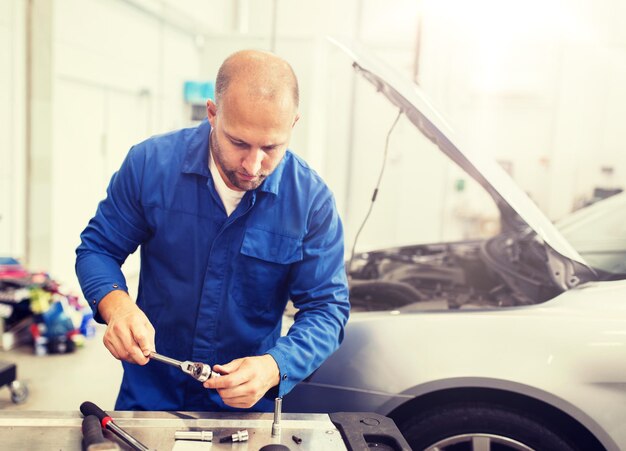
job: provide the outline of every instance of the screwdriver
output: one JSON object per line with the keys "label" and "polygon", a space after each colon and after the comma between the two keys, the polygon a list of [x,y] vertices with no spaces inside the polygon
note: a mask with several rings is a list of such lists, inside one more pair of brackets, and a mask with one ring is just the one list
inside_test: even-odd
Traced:
{"label": "screwdriver", "polygon": [[200,362],[182,361],[167,357],[151,351],[149,357],[151,359],[174,366],[178,368],[185,373],[188,374],[198,381],[203,382],[213,377],[216,377],[220,375],[219,373],[212,371],[211,366]]}

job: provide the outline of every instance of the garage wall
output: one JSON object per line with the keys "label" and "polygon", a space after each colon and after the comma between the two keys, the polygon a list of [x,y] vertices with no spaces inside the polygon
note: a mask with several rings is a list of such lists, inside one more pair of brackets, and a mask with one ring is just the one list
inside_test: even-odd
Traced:
{"label": "garage wall", "polygon": [[[366,213],[382,159],[385,137],[396,112],[365,83],[356,80],[348,60],[325,40],[327,35],[357,38],[408,77],[412,77],[419,62],[417,81],[446,115],[464,144],[499,159],[510,169],[514,178],[553,219],[561,216],[590,196],[593,187],[623,185],[626,157],[624,146],[626,33],[621,25],[626,18],[626,6],[621,0],[574,0],[564,9],[558,2],[533,0],[519,5],[511,12],[497,1],[425,0],[367,0],[300,2],[285,0],[165,0],[36,0],[36,71],[31,102],[33,111],[30,226],[26,235],[25,189],[25,0],[0,2],[0,65],[11,69],[0,73],[0,213],[0,252],[20,256],[29,255],[32,267],[46,269],[65,281],[73,281],[73,261],[79,233],[102,196],[109,177],[133,143],[151,134],[184,126],[190,113],[182,101],[181,86],[184,79],[213,79],[221,61],[231,52],[244,47],[272,49],[292,63],[301,81],[302,115],[291,145],[323,176],[334,191],[346,228],[349,247]],[[455,213],[459,204],[481,204],[484,200],[472,189],[458,190],[463,175],[434,157],[411,153],[417,142],[410,125],[401,119],[392,137],[388,165],[377,204],[359,245],[361,249],[413,242],[465,237],[475,220]],[[477,233],[491,233],[492,212],[488,207],[483,216],[487,230],[477,229]]]}
{"label": "garage wall", "polygon": [[[182,89],[184,80],[198,79],[199,58],[196,35],[159,18],[160,11],[143,8],[140,2],[100,0],[56,0],[48,4],[51,14],[49,18],[49,60],[41,55],[36,60],[39,69],[38,74],[49,87],[50,96],[47,109],[39,111],[34,120],[34,133],[38,141],[33,148],[36,179],[32,179],[33,189],[31,235],[32,241],[30,266],[49,270],[58,280],[77,288],[74,272],[75,247],[79,244],[79,234],[95,211],[97,204],[105,195],[105,190],[111,175],[118,167],[131,146],[151,135],[191,124],[190,113],[183,101]],[[134,277],[138,269],[138,256],[131,256],[124,267],[127,276]],[[34,102],[41,101],[41,96],[35,96]],[[35,3],[42,9],[45,2]]]}
{"label": "garage wall", "polygon": [[[321,172],[325,172],[327,156],[326,145],[328,102],[327,92],[337,86],[337,81],[329,77],[328,52],[330,46],[326,36],[336,34],[353,35],[357,21],[355,13],[359,8],[359,0],[339,2],[324,0],[317,2],[295,2],[288,0],[233,1],[233,7],[216,11],[216,22],[220,27],[217,33],[208,33],[203,55],[201,71],[206,79],[214,79],[223,60],[232,53],[243,48],[251,48],[273,51],[290,62],[298,76],[300,87],[300,109],[301,117],[292,136],[291,148]],[[343,115],[333,114],[333,121],[343,121]]]}
{"label": "garage wall", "polygon": [[0,130],[0,255],[8,256],[23,257],[25,248],[24,219],[25,191],[19,188],[24,187],[25,163],[25,60],[25,0],[13,0],[0,2],[0,69]]}
{"label": "garage wall", "polygon": [[[590,198],[594,187],[625,187],[626,154],[622,151],[626,130],[617,124],[624,115],[625,90],[622,81],[626,75],[625,34],[621,25],[626,17],[626,7],[621,0],[592,1],[577,0],[564,3],[553,1],[530,1],[511,7],[509,3],[484,0],[470,3],[453,0],[424,1],[424,21],[420,82],[442,108],[469,145],[506,163],[515,179],[553,220],[561,217]],[[601,172],[606,165],[614,168],[612,176]]]}
{"label": "garage wall", "polygon": [[591,197],[590,193],[594,187],[626,189],[626,129],[623,122],[626,117],[626,38],[622,42],[609,45],[601,52],[587,46],[568,46],[563,49],[562,57],[564,66],[569,68],[563,75],[556,112],[553,163],[548,186],[550,212],[554,218],[559,218],[568,212],[572,207],[580,204]]}
{"label": "garage wall", "polygon": [[[366,0],[361,3],[360,27],[356,35],[382,58],[408,77],[416,74],[416,80],[451,123],[462,145],[499,160],[517,182],[551,219],[558,219],[591,199],[594,188],[626,188],[626,128],[622,126],[626,113],[626,34],[622,25],[626,19],[626,4],[620,0],[563,2],[537,0],[515,5],[500,1],[424,0],[420,2],[381,2]],[[393,142],[384,186],[390,194],[385,204],[383,191],[362,239],[363,249],[395,244],[464,237],[470,228],[480,235],[493,233],[493,211],[490,206],[482,210],[480,189],[458,190],[458,180],[464,177],[454,168],[445,168],[428,158],[412,162],[410,134],[399,128]],[[364,197],[368,197],[377,172],[358,161],[359,155],[374,163],[381,160],[381,154],[368,150],[373,147],[383,150],[385,132],[393,117],[365,91],[359,91],[355,105],[360,118],[351,122],[354,128],[349,143],[349,161],[344,174],[347,180],[344,211],[350,238],[365,213]],[[460,203],[479,207],[470,214],[453,214]],[[341,135],[341,130],[330,128],[329,140]],[[417,17],[422,30],[416,37]]]}
{"label": "garage wall", "polygon": [[[419,2],[363,0],[352,3],[350,13],[335,17],[336,10],[322,6],[323,17],[313,11],[289,11],[289,2],[258,2],[257,41],[251,39],[251,32],[229,33],[229,51],[251,44],[268,44],[271,32],[267,10],[276,4],[278,11],[276,50],[293,61],[304,87],[303,118],[294,137],[293,148],[304,157],[323,175],[337,196],[350,244],[366,213],[382,159],[385,136],[395,114],[365,84],[361,86],[345,68],[346,63],[323,39],[322,34],[355,37],[409,78],[419,62],[417,81],[450,121],[463,145],[495,158],[504,165],[516,181],[553,220],[562,216],[590,198],[594,187],[623,185],[625,152],[620,151],[626,130],[618,125],[624,115],[624,33],[619,26],[626,17],[624,5],[619,0],[558,2],[532,1],[511,8],[509,3],[487,0],[468,3],[459,0],[425,1]],[[420,241],[463,238],[472,230],[479,236],[494,233],[494,213],[477,189],[458,190],[459,183],[468,183],[468,178],[435,157],[414,161],[410,128],[401,121],[394,135],[383,188],[358,247],[364,249]],[[416,62],[417,22],[421,13],[419,58]],[[476,206],[479,211],[458,213],[460,204]],[[315,118],[307,117],[309,101],[314,101]],[[224,48],[218,36],[213,57]],[[606,165],[613,168],[612,176],[601,171]],[[312,140],[325,135],[324,143]],[[286,53],[291,44],[296,53]],[[290,34],[282,30],[288,23]]]}

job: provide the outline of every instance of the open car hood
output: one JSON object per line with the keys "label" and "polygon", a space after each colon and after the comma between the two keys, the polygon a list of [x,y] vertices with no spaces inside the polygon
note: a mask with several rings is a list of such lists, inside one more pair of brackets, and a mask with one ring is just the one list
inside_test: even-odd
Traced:
{"label": "open car hood", "polygon": [[[503,230],[518,230],[522,232],[529,228],[535,231],[539,238],[554,251],[571,262],[576,262],[593,271],[578,253],[525,193],[495,161],[480,154],[471,152],[467,149],[461,149],[451,128],[431,104],[420,88],[361,46],[353,42],[331,38],[331,42],[344,51],[353,61],[353,66],[357,72],[370,82],[407,116],[413,124],[445,154],[488,191],[496,203],[501,213]],[[563,280],[561,285],[564,287],[578,284]],[[566,263],[562,262],[553,266],[559,267]]]}

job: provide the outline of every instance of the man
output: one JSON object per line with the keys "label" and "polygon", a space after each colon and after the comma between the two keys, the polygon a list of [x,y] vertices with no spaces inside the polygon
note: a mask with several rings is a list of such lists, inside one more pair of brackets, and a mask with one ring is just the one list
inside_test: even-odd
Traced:
{"label": "man", "polygon": [[[293,127],[298,119],[298,82],[291,68],[284,60],[266,52],[240,51],[227,58],[217,74],[215,102],[207,101],[208,120],[193,128],[154,137],[133,147],[111,182],[94,218],[82,233],[75,266],[85,297],[93,308],[97,320],[108,324],[103,341],[113,356],[123,361],[124,375],[115,410],[224,410],[253,407],[260,411],[272,410],[274,396],[283,396],[319,366],[340,344],[350,308],[343,259],[343,233],[332,195],[319,176],[287,148]],[[215,363],[213,369],[222,375],[202,384],[170,366],[148,359],[151,350],[176,359]],[[130,298],[119,266],[141,244],[141,270],[137,303]],[[281,316],[289,298],[299,310],[287,336],[280,338]]]}

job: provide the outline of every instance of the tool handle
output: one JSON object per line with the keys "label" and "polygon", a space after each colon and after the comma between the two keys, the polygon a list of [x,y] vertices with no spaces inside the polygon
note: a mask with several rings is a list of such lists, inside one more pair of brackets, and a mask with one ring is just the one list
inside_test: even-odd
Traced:
{"label": "tool handle", "polygon": [[88,415],[84,417],[82,424],[82,430],[85,447],[87,448],[91,445],[99,443],[105,442],[105,439],[103,435],[102,430],[99,419],[94,415]]}
{"label": "tool handle", "polygon": [[86,401],[81,404],[80,409],[84,416],[94,415],[100,420],[101,424],[127,443],[134,449],[140,451],[148,451],[149,449],[119,426],[113,422],[112,418],[108,414],[93,403]]}
{"label": "tool handle", "polygon": [[97,417],[101,423],[105,418],[109,417],[109,415],[92,402],[86,401],[81,404],[80,409],[81,413],[86,417],[92,415]]}
{"label": "tool handle", "polygon": [[180,361],[157,353],[152,351],[148,357],[157,361],[181,368],[183,362]]}

